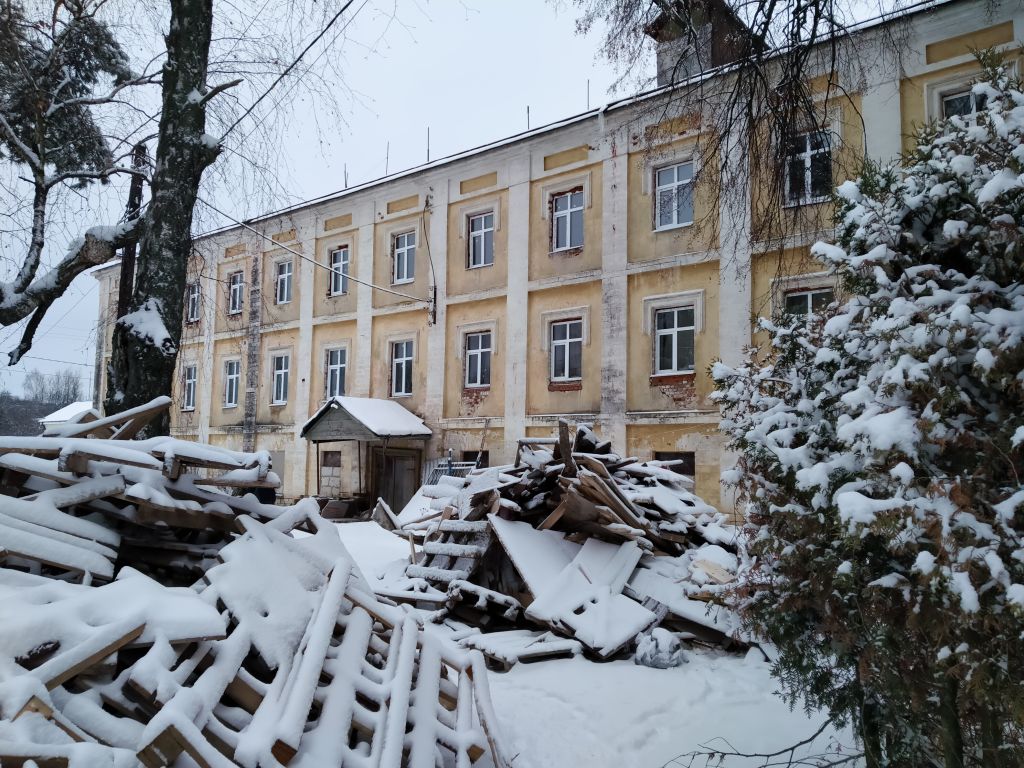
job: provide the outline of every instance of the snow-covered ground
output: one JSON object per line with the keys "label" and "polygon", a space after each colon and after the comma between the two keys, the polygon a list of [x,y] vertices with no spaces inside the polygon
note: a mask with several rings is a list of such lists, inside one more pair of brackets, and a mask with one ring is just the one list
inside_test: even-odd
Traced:
{"label": "snow-covered ground", "polygon": [[[631,660],[594,663],[580,657],[516,665],[510,672],[493,672],[489,675],[491,695],[499,722],[503,751],[513,768],[661,768],[685,768],[710,765],[726,768],[749,768],[765,764],[763,759],[726,758],[723,762],[678,757],[692,751],[711,749],[744,752],[771,752],[801,741],[815,732],[824,718],[805,716],[801,710],[792,711],[776,694],[768,663],[756,649],[745,657],[718,651],[688,649],[686,665],[665,670],[635,665]],[[372,522],[338,524],[339,535],[367,578],[385,586],[391,578],[400,576],[409,554],[408,543]],[[797,757],[851,748],[851,735],[827,731]]]}

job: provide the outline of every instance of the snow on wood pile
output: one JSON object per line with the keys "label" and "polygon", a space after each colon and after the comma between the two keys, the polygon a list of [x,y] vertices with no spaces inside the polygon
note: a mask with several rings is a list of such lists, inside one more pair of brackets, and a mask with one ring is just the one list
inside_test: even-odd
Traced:
{"label": "snow on wood pile", "polygon": [[[585,650],[592,658],[607,659],[619,655],[661,626],[690,640],[728,647],[743,645],[736,616],[713,601],[734,579],[738,564],[735,531],[718,511],[693,494],[692,480],[673,471],[671,462],[645,462],[619,456],[587,426],[580,426],[571,438],[568,423],[560,423],[559,437],[521,439],[515,464],[471,474],[453,495],[441,495],[436,488],[424,488],[419,496],[444,497],[445,506],[422,515],[399,515],[407,522],[400,532],[422,534],[421,556],[405,570],[406,601],[413,605],[433,604],[441,606],[431,617],[438,622],[457,620],[483,631],[504,633],[493,642],[478,637],[463,644],[482,649],[494,665],[506,668],[517,659]],[[575,642],[551,642],[555,636]]]}
{"label": "snow on wood pile", "polygon": [[[470,765],[484,758],[503,766],[488,725],[493,722],[482,654],[462,647],[397,605],[376,596],[331,525],[322,519],[312,499],[287,508],[261,504],[252,496],[233,496],[220,489],[275,486],[268,455],[239,453],[170,439],[126,440],[168,404],[163,398],[141,409],[79,425],[81,432],[24,441],[0,437],[0,766],[167,766],[182,760],[204,766],[331,766]],[[214,470],[212,479],[188,472]]]}

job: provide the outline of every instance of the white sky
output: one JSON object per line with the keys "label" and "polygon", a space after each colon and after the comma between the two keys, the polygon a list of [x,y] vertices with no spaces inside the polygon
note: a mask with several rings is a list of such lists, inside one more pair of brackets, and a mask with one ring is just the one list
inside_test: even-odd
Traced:
{"label": "white sky", "polygon": [[[435,159],[525,130],[527,104],[533,128],[586,110],[588,78],[591,108],[626,94],[609,92],[617,74],[595,54],[601,41],[598,30],[583,38],[575,32],[576,9],[567,3],[544,0],[398,0],[397,22],[389,24],[381,8],[392,4],[379,0],[367,3],[347,31],[344,47],[325,54],[343,56],[348,74],[340,100],[347,124],[333,126],[310,100],[294,105],[296,119],[280,143],[288,148],[275,172],[292,195],[276,202],[275,208],[342,189],[346,165],[350,186],[384,175],[386,151],[390,143],[388,170],[394,173],[426,161],[426,130],[430,127],[430,158]],[[66,296],[54,304],[40,328],[31,354],[13,369],[0,362],[0,387],[19,394],[26,369],[37,368],[47,374],[71,365],[82,372],[85,397],[91,397],[98,304],[96,282],[88,273],[75,280]],[[0,355],[14,347],[20,337],[20,326],[0,329]],[[256,210],[241,210],[236,202],[215,200],[240,219],[265,213],[265,204]],[[227,4],[215,2],[215,12],[226,12]],[[646,68],[653,74],[653,56]]]}

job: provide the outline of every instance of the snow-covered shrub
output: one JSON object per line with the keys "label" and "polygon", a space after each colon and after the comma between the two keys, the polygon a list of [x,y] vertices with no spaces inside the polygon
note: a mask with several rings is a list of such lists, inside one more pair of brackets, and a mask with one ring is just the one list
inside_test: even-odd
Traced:
{"label": "snow-covered shrub", "polygon": [[916,151],[898,168],[866,168],[861,179],[841,184],[837,244],[818,243],[812,251],[842,279],[841,300],[812,322],[764,321],[773,348],[737,368],[714,366],[724,428],[740,458],[729,477],[746,506],[750,563],[737,594],[750,625],[780,646],[776,671],[788,695],[858,725],[870,765],[1024,765],[1022,662],[1024,658],[1024,260],[1024,96],[1020,83],[989,54],[981,54],[985,77],[972,90],[984,107],[971,117],[955,117],[921,131]]}

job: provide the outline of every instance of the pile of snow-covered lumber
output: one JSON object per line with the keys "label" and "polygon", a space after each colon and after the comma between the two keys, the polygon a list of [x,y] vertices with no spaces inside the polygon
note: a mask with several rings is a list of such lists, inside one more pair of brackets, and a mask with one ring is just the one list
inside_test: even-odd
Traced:
{"label": "pile of snow-covered lumber", "polygon": [[482,654],[464,647],[413,613],[375,595],[331,524],[322,520],[312,499],[287,508],[262,504],[244,489],[278,485],[266,453],[239,453],[167,438],[127,439],[169,403],[163,398],[145,407],[105,419],[61,426],[58,433],[36,438],[0,438],[0,766],[72,767],[191,764],[202,766],[331,766],[470,765],[486,755],[501,765],[488,725],[492,720]]}
{"label": "pile of snow-covered lumber", "polygon": [[673,637],[729,647],[742,644],[734,615],[712,602],[734,579],[738,564],[735,531],[720,513],[692,493],[692,480],[671,470],[673,463],[622,458],[584,425],[571,435],[568,423],[561,422],[558,438],[523,438],[514,466],[474,472],[466,478],[443,478],[435,485],[422,488],[411,506],[397,516],[400,532],[420,538],[422,554],[407,568],[405,581],[388,591],[389,598],[435,609],[434,620],[468,624],[484,633],[465,636],[462,644],[482,650],[492,662],[506,667],[518,660],[585,651],[596,658],[609,658],[639,643],[647,657]]}

